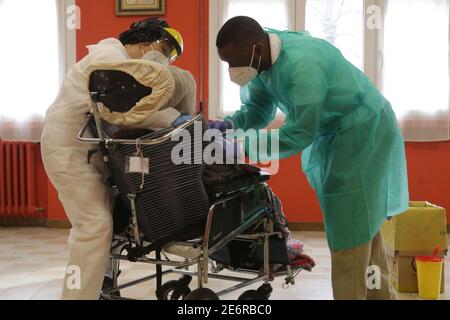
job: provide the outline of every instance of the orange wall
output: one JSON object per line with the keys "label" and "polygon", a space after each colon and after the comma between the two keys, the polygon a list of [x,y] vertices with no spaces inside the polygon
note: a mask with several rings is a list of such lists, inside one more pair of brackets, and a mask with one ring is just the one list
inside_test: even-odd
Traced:
{"label": "orange wall", "polygon": [[[418,200],[426,200],[450,209],[450,142],[446,143],[408,143],[407,146],[411,199]],[[279,174],[273,178],[271,184],[277,194],[281,197],[286,212],[290,221],[297,222],[321,222],[322,218],[320,209],[314,193],[301,171],[300,157],[298,156],[282,161]],[[117,37],[120,32],[128,28],[133,21],[140,19],[140,17],[116,17],[113,0],[76,0],[81,9],[81,29],[77,33],[77,52],[78,58],[82,58],[87,52],[86,45],[95,43],[106,37]],[[197,80],[199,79],[200,67],[199,59],[200,29],[200,0],[167,0],[167,13],[165,17],[171,25],[180,30],[185,40],[185,55],[179,60],[178,65],[191,71]],[[54,189],[50,185],[49,190],[49,218],[54,220],[65,219],[63,211],[57,201]],[[204,10],[205,26],[209,25],[207,19],[208,14],[207,1],[205,1]],[[207,28],[205,28],[204,36],[205,42],[204,57],[208,57],[206,44],[208,37]],[[207,99],[207,86],[203,97]],[[204,76],[207,80],[207,71],[205,67]]]}
{"label": "orange wall", "polygon": [[[410,199],[420,201],[425,200],[441,206],[447,209],[447,219],[450,224],[450,142],[442,142],[438,143],[407,143],[406,148],[410,194]],[[321,211],[313,191],[308,184],[300,168],[300,157],[296,157],[282,161],[280,173],[273,178],[272,185],[283,201],[283,205],[290,221],[297,222],[322,222]]]}
{"label": "orange wall", "polygon": [[450,225],[450,142],[443,142],[439,143],[407,143],[407,154],[410,190],[410,196],[411,200],[425,200],[441,206],[447,209],[447,220]]}

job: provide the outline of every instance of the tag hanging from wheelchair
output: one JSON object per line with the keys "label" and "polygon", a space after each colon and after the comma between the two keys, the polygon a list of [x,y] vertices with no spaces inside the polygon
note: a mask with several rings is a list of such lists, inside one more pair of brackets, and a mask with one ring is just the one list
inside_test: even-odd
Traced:
{"label": "tag hanging from wheelchair", "polygon": [[145,182],[145,175],[149,175],[150,173],[150,163],[149,158],[145,158],[141,149],[140,141],[138,140],[137,139],[136,146],[136,153],[132,156],[131,156],[126,159],[125,168],[125,172],[128,173],[138,173],[142,174],[142,182],[140,188],[141,189],[143,189]]}

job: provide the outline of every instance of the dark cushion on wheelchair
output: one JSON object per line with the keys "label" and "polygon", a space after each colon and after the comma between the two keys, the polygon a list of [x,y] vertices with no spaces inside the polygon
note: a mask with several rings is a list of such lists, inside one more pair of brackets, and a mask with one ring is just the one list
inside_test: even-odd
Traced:
{"label": "dark cushion on wheelchair", "polygon": [[103,103],[110,111],[115,112],[126,113],[145,97],[152,94],[152,89],[141,84],[132,76],[122,71],[108,70],[96,70],[90,74],[89,89],[91,93],[95,93],[92,97],[94,101]]}
{"label": "dark cushion on wheelchair", "polygon": [[[251,240],[233,240],[220,250],[212,255],[211,258],[215,261],[223,264],[228,267],[242,269],[257,271],[263,268],[264,256],[264,247],[262,243],[257,243]],[[276,236],[271,236],[269,240],[269,250],[270,264],[275,264],[290,265],[290,262],[287,247],[286,239],[280,239]]]}
{"label": "dark cushion on wheelchair", "polygon": [[222,184],[218,184],[211,186],[206,187],[211,198],[218,198],[228,194],[230,194],[252,185],[258,185],[269,180],[271,176],[263,171],[258,173],[247,176],[241,177],[235,180],[230,181]]}

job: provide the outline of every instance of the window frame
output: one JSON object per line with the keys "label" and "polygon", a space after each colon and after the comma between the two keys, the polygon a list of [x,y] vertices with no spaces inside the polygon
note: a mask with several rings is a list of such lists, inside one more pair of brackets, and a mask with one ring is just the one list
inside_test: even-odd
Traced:
{"label": "window frame", "polygon": [[[226,0],[215,0],[210,2],[209,9],[209,42],[210,46],[209,51],[209,108],[208,113],[211,120],[218,119],[222,119],[227,115],[223,113],[222,99],[222,77],[221,62],[215,45],[216,41],[216,37],[222,25],[222,21],[225,11],[224,7]],[[378,86],[380,85],[382,70],[382,63],[383,57],[381,43],[382,45],[382,30],[375,29],[371,30],[368,27],[367,22],[370,6],[376,5],[380,8],[382,17],[377,17],[382,20],[384,16],[384,0],[364,0],[364,42],[363,46],[364,56],[364,67],[366,75]],[[288,26],[294,27],[295,31],[301,31],[305,30],[306,22],[306,0],[288,0],[289,12],[293,13],[289,18]],[[280,114],[275,122],[279,124],[284,117]]]}
{"label": "window frame", "polygon": [[59,39],[60,47],[59,45],[60,67],[60,83],[62,84],[66,74],[73,65],[77,63],[76,50],[76,29],[71,29],[67,27],[67,19],[69,12],[68,13],[69,8],[74,7],[79,8],[76,5],[75,0],[56,0],[57,4],[58,16],[58,25]]}
{"label": "window frame", "polygon": [[[59,57],[59,81],[61,85],[64,80],[65,76],[71,67],[77,62],[76,51],[76,29],[71,29],[67,27],[68,9],[71,7],[76,8],[76,0],[53,0],[56,2],[58,27]],[[40,131],[43,129],[43,118],[32,117],[24,122],[19,122],[15,120],[2,120],[2,127],[6,130],[16,131],[20,126],[21,130]]]}

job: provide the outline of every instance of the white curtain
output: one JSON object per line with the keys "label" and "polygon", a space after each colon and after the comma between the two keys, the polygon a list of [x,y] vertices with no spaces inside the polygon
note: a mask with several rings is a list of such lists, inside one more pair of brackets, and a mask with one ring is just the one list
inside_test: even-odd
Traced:
{"label": "white curtain", "polygon": [[[228,19],[238,15],[246,15],[254,18],[264,26],[281,30],[294,29],[300,20],[305,20],[306,30],[316,37],[325,39],[340,49],[349,60],[362,70],[364,66],[364,1],[360,0],[247,0],[223,0],[222,16],[221,25]],[[221,116],[233,113],[240,105],[239,88],[229,80],[226,64],[222,63],[221,77],[221,104],[223,108]],[[298,10],[304,6],[306,10]],[[301,2],[305,2],[302,7]]]}
{"label": "white curtain", "polygon": [[442,141],[450,139],[449,75],[449,0],[385,0],[385,18],[384,25],[382,86],[384,94],[391,102],[398,116],[406,141]]}
{"label": "white curtain", "polygon": [[324,39],[331,43],[341,50],[344,56],[357,67],[364,71],[364,1],[343,0],[339,1],[333,0],[306,0],[306,22],[305,26],[307,31],[311,33],[312,36]]}
{"label": "white curtain", "polygon": [[0,54],[0,140],[39,141],[46,111],[56,97],[60,81],[60,74],[62,63],[65,59],[60,55],[59,42],[59,26],[58,16],[59,12],[57,0],[0,0],[0,38],[3,44]]}

